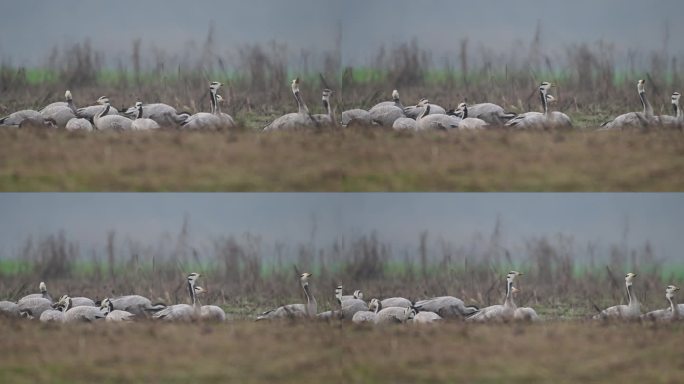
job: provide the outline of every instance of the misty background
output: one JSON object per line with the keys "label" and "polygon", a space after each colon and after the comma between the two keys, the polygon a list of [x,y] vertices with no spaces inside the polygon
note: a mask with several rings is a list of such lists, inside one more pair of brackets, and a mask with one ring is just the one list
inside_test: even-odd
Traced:
{"label": "misty background", "polygon": [[615,245],[631,249],[648,249],[656,259],[681,263],[684,244],[684,194],[618,193],[542,193],[538,194],[516,193],[458,194],[422,193],[277,193],[185,194],[103,193],[51,194],[7,193],[0,195],[0,257],[7,259],[20,254],[28,239],[35,241],[62,233],[68,240],[77,244],[82,254],[105,253],[109,234],[115,233],[117,242],[129,253],[131,244],[141,248],[150,247],[173,248],[181,231],[185,242],[201,256],[209,253],[214,240],[221,238],[258,239],[262,255],[272,255],[279,243],[296,255],[298,244],[309,244],[316,249],[323,249],[337,242],[352,242],[362,237],[375,236],[381,244],[387,244],[398,257],[415,258],[423,235],[432,252],[438,253],[443,246],[459,248],[466,254],[477,255],[482,244],[490,244],[496,231],[496,241],[514,260],[527,257],[526,242],[547,237],[550,241],[572,242],[576,259],[587,259],[587,245],[592,245],[598,259],[607,258]]}
{"label": "misty background", "polygon": [[395,0],[350,0],[341,2],[329,0],[268,0],[236,1],[202,0],[190,3],[179,0],[120,1],[108,2],[97,0],[67,0],[56,2],[38,0],[2,1],[3,21],[0,25],[0,60],[8,65],[33,67],[47,64],[54,50],[64,51],[74,43],[90,42],[94,50],[104,52],[103,63],[109,66],[128,65],[134,40],[140,39],[143,66],[152,66],[152,57],[161,55],[169,65],[203,55],[201,47],[206,41],[210,24],[214,29],[211,53],[224,57],[230,63],[236,52],[252,44],[282,43],[290,65],[295,68],[323,65],[323,52],[339,50],[341,66],[365,66],[376,60],[380,50],[414,40],[423,49],[430,52],[432,64],[438,66],[457,61],[460,43],[467,38],[470,49],[477,53],[469,59],[477,62],[479,56],[505,54],[508,59],[518,52],[528,53],[531,40],[538,38],[542,50],[555,60],[563,60],[566,48],[572,44],[604,41],[617,58],[636,56],[634,65],[641,67],[650,65],[647,54],[656,51],[670,57],[681,57],[684,53],[684,45],[678,40],[684,33],[680,14],[681,2],[677,0],[638,1],[634,0],[575,0],[521,0],[513,2],[502,0],[470,1],[433,0],[419,1]]}

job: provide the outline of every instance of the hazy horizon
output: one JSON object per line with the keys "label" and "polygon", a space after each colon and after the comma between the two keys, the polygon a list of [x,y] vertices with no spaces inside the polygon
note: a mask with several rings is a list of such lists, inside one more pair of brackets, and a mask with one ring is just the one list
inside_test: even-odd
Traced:
{"label": "hazy horizon", "polygon": [[[512,3],[504,0],[466,1],[431,0],[420,2],[401,0],[344,1],[286,0],[226,1],[204,0],[193,3],[192,10],[182,0],[153,0],[142,2],[123,0],[112,3],[96,0],[66,0],[58,2],[25,0],[4,2],[4,21],[0,25],[0,59],[22,66],[38,66],[44,63],[54,47],[63,48],[89,39],[96,50],[107,51],[105,61],[111,65],[119,61],[128,64],[133,40],[141,37],[144,57],[163,50],[167,55],[180,57],[196,54],[206,38],[210,23],[215,26],[215,54],[223,56],[249,44],[265,44],[273,40],[287,45],[291,60],[297,60],[302,50],[317,53],[335,50],[338,25],[342,33],[341,53],[343,65],[366,65],[377,55],[377,51],[384,43],[387,47],[414,39],[440,64],[443,59],[457,57],[460,39],[467,37],[474,52],[487,51],[502,53],[528,49],[538,24],[542,27],[541,45],[552,54],[568,45],[585,42],[591,44],[601,40],[614,44],[618,55],[633,50],[645,53],[667,51],[667,56],[683,56],[684,48],[676,37],[684,34],[684,26],[671,12],[681,4],[676,0],[642,2],[634,0],[574,1],[553,0],[549,1],[523,0]],[[667,24],[670,41],[665,40]]]}
{"label": "hazy horizon", "polygon": [[36,239],[64,231],[68,239],[80,242],[82,251],[105,248],[108,231],[115,231],[119,240],[129,240],[143,245],[154,246],[179,233],[185,219],[189,219],[190,243],[199,247],[223,236],[241,236],[246,233],[259,236],[269,247],[278,242],[291,246],[313,242],[320,247],[328,246],[338,238],[348,239],[376,232],[380,240],[393,246],[395,250],[417,249],[421,232],[428,231],[430,245],[441,238],[453,245],[470,245],[478,235],[487,240],[500,219],[503,245],[517,252],[524,252],[525,240],[543,237],[553,238],[559,234],[573,238],[575,245],[583,247],[590,242],[605,246],[618,245],[641,248],[649,241],[658,259],[683,260],[680,251],[684,246],[681,230],[684,223],[684,194],[542,193],[487,193],[483,194],[387,193],[233,193],[227,194],[113,193],[39,194],[7,193],[0,195],[0,257],[12,257],[30,236]]}

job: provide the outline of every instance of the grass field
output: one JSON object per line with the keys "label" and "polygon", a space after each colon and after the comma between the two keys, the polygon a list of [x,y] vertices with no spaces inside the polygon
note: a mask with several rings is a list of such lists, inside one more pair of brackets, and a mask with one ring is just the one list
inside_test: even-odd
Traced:
{"label": "grass field", "polygon": [[624,132],[515,132],[495,131],[472,134],[462,133],[402,134],[380,129],[360,128],[336,132],[263,134],[251,132],[173,132],[93,134],[20,130],[0,130],[0,189],[4,191],[677,191],[684,189],[684,136],[680,131]]}
{"label": "grass field", "polygon": [[239,322],[220,325],[201,324],[175,325],[144,323],[115,326],[107,324],[87,324],[68,326],[50,326],[29,322],[0,320],[3,347],[0,351],[0,381],[7,383],[113,383],[117,382],[176,383],[198,382],[283,383],[448,383],[611,382],[680,383],[684,370],[681,359],[684,324],[657,326],[646,324],[601,324],[578,322],[554,322],[536,325],[491,325],[475,326],[456,323],[424,328],[407,325],[378,329],[335,323],[278,324]]}

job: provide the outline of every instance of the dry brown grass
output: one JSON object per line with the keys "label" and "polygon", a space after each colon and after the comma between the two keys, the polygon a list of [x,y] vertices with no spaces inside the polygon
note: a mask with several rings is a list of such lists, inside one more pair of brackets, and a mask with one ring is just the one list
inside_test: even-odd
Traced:
{"label": "dry brown grass", "polygon": [[675,191],[684,189],[684,136],[679,131],[627,132],[483,132],[476,134],[440,134],[406,135],[383,130],[359,129],[321,133],[283,133],[279,134],[166,132],[93,134],[16,130],[0,130],[0,189],[7,191]]}
{"label": "dry brown grass", "polygon": [[49,326],[27,321],[0,321],[3,346],[0,350],[0,381],[8,383],[65,382],[261,382],[304,383],[315,382],[348,383],[499,382],[518,383],[541,382],[571,383],[584,382],[618,382],[679,383],[684,370],[681,360],[684,327],[680,324],[658,327],[636,324],[609,325],[556,322],[532,326],[512,325],[473,326],[456,323],[427,328],[400,326],[383,329],[361,328],[345,324],[279,324],[240,322],[222,325],[197,324],[183,325],[166,325],[147,323],[112,326],[105,324],[88,324],[69,326]]}

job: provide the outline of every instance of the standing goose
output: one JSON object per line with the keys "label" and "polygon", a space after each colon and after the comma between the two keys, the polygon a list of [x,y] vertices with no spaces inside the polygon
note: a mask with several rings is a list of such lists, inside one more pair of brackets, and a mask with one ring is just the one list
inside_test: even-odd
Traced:
{"label": "standing goose", "polygon": [[482,129],[486,128],[489,124],[485,121],[479,118],[470,117],[470,110],[466,103],[459,103],[458,110],[462,112],[462,120],[459,122],[458,127],[461,130],[475,130]]}
{"label": "standing goose", "polygon": [[[200,305],[200,319],[206,321],[211,321],[224,322],[226,319],[226,315],[224,311],[219,306],[213,305]],[[208,292],[205,289],[199,286],[196,286],[195,289],[196,294],[204,294]]]}
{"label": "standing goose", "polygon": [[107,322],[122,322],[131,321],[134,319],[135,315],[129,312],[121,310],[114,309],[114,305],[109,298],[104,298],[101,303],[101,309],[104,315]]}
{"label": "standing goose", "polygon": [[[517,307],[514,312],[514,320],[519,321],[536,322],[541,320],[534,309],[529,307]],[[516,295],[520,290],[514,286],[512,289],[512,295]]]}
{"label": "standing goose", "polygon": [[26,299],[39,298],[43,298],[48,300],[53,303],[53,299],[51,295],[49,294],[45,283],[41,281],[39,284],[39,287],[40,293],[32,294],[27,295],[21,298],[20,301]]}
{"label": "standing goose", "polygon": [[679,307],[674,301],[675,292],[679,290],[679,288],[673,285],[669,285],[665,291],[665,296],[670,306],[670,307],[666,309],[662,309],[649,312],[641,316],[642,320],[663,321],[676,321],[682,319],[682,315]]}
{"label": "standing goose", "polygon": [[389,127],[393,126],[394,121],[402,117],[406,117],[404,112],[404,108],[400,101],[398,91],[394,90],[392,93],[393,101],[382,102],[374,106],[368,111],[369,113],[371,122],[383,126]]}
{"label": "standing goose", "polygon": [[[84,118],[92,122],[98,113],[102,111],[102,106],[105,105],[105,102],[109,102],[108,96],[102,96],[96,101],[97,105],[90,106],[77,109],[76,116],[80,118]],[[119,113],[117,109],[111,106],[105,115],[118,115]]]}
{"label": "standing goose", "polygon": [[265,131],[294,130],[313,126],[314,122],[308,108],[302,98],[299,89],[299,78],[297,77],[292,81],[291,86],[292,92],[298,107],[298,112],[286,114],[277,118],[263,129]]}
{"label": "standing goose", "polygon": [[480,309],[479,311],[466,318],[466,321],[479,322],[502,321],[506,322],[511,320],[514,318],[514,314],[516,307],[512,293],[512,289],[515,278],[523,274],[516,271],[510,271],[506,277],[506,293],[505,300],[503,305],[494,305]]}
{"label": "standing goose", "polygon": [[158,319],[166,321],[192,321],[198,319],[200,315],[200,310],[197,304],[195,288],[196,282],[200,275],[197,273],[190,273],[187,278],[187,286],[192,305],[184,304],[179,304],[168,306],[157,312],[152,316],[154,319]]}
{"label": "standing goose", "polygon": [[100,112],[95,115],[93,119],[95,128],[101,131],[109,130],[126,131],[131,130],[132,121],[125,117],[115,114],[110,114],[111,106],[109,99],[105,98],[103,101],[104,105],[101,109]]}
{"label": "standing goose", "polygon": [[220,118],[222,122],[223,127],[228,128],[233,128],[237,125],[236,124],[233,118],[228,114],[221,112],[221,105],[224,101],[223,97],[221,95],[217,94],[216,96],[217,100],[217,113]]}
{"label": "standing goose", "polygon": [[370,301],[367,311],[360,311],[355,313],[352,318],[352,322],[356,324],[367,323],[375,323],[377,316],[378,312],[382,309],[382,307],[378,299],[374,298]]}
{"label": "standing goose", "polygon": [[657,119],[655,118],[652,106],[651,106],[646,97],[645,90],[645,80],[639,80],[637,84],[637,89],[643,108],[643,112],[631,112],[618,116],[612,121],[601,124],[601,130],[619,129],[633,127],[645,127],[655,123]]}
{"label": "standing goose", "polygon": [[143,118],[143,103],[139,101],[136,103],[137,113],[134,119],[131,124],[131,130],[150,130],[159,129],[160,125],[156,121],[149,118]]}
{"label": "standing goose", "polygon": [[265,312],[258,316],[256,320],[273,319],[287,319],[310,317],[316,316],[317,310],[317,304],[314,297],[309,290],[309,278],[313,275],[309,273],[303,273],[300,277],[300,283],[307,299],[307,304],[291,304],[279,307]]}
{"label": "standing goose", "polygon": [[679,105],[680,96],[681,96],[679,92],[674,92],[671,97],[671,102],[673,110],[674,116],[665,115],[659,117],[659,121],[662,125],[666,127],[677,128],[682,128],[684,125],[684,114],[681,109]]}
{"label": "standing goose", "polygon": [[137,295],[127,295],[108,299],[110,300],[115,310],[120,310],[129,312],[139,317],[147,316],[149,313],[159,311],[165,308],[165,305],[161,304],[152,305],[151,300],[143,296]]}
{"label": "standing goose", "polygon": [[65,127],[70,120],[76,117],[77,110],[74,104],[71,92],[68,89],[65,93],[66,103],[62,102],[58,103],[53,103],[47,106],[40,111],[43,118],[48,119],[48,118],[54,120],[58,127]]}
{"label": "standing goose", "polygon": [[625,282],[628,298],[628,305],[618,305],[610,307],[602,311],[593,317],[595,319],[616,319],[627,320],[638,319],[641,314],[639,301],[633,291],[633,280],[637,275],[630,272],[625,277]]}
{"label": "standing goose", "polygon": [[448,130],[458,128],[461,119],[455,116],[451,116],[444,114],[430,114],[431,106],[427,99],[421,99],[417,106],[425,107],[417,118],[416,123],[419,130]]}
{"label": "standing goose", "polygon": [[181,127],[185,129],[195,130],[200,129],[221,129],[222,122],[217,112],[217,93],[222,84],[218,82],[211,82],[209,86],[209,92],[211,108],[211,113],[204,112],[200,112],[188,117],[185,121],[181,123]]}
{"label": "standing goose", "polygon": [[325,114],[315,114],[311,116],[313,120],[317,123],[317,126],[324,127],[333,127],[336,125],[335,116],[334,116],[330,102],[330,97],[333,92],[329,89],[324,89],[322,92],[322,100],[323,106],[327,113]]}

